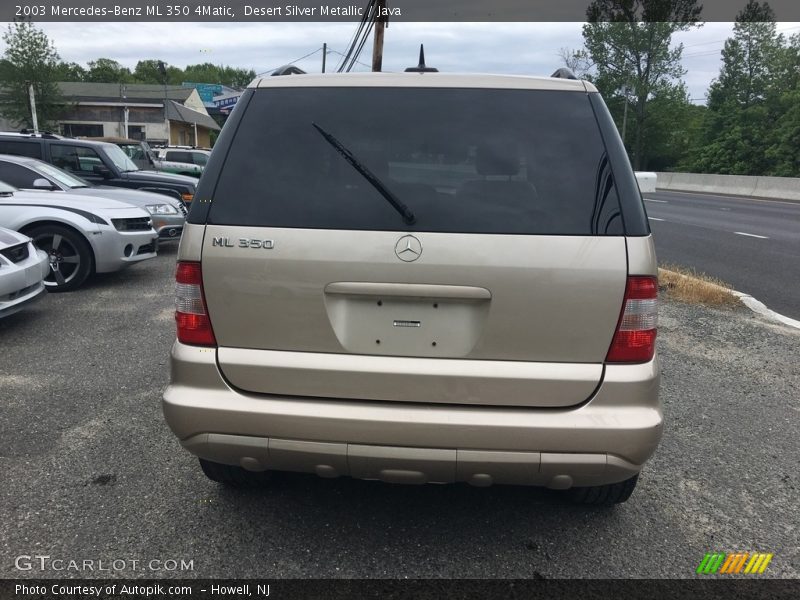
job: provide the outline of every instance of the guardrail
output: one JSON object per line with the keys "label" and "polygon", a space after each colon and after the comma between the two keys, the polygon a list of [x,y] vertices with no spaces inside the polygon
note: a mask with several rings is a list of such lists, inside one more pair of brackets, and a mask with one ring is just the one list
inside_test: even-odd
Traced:
{"label": "guardrail", "polygon": [[658,190],[725,194],[730,195],[772,199],[795,200],[800,201],[800,178],[768,177],[725,175],[719,175],[658,172],[657,177],[657,186]]}
{"label": "guardrail", "polygon": [[637,182],[642,193],[651,193],[656,191],[657,185],[657,173],[653,172],[635,172]]}

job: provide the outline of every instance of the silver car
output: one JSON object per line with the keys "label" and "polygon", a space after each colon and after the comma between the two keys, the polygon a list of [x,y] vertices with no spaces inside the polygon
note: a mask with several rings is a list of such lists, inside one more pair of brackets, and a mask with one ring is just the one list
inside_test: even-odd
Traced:
{"label": "silver car", "polygon": [[441,74],[414,67],[410,73],[269,76],[254,81],[236,104],[206,168],[179,248],[176,281],[177,340],[172,349],[171,380],[162,397],[166,420],[186,450],[200,457],[204,473],[213,480],[233,485],[264,480],[270,470],[310,472],[323,477],[347,476],[398,483],[522,484],[562,490],[576,501],[595,504],[626,501],[661,437],[663,417],[658,395],[660,371],[656,352],[657,264],[642,198],[617,129],[595,86],[572,78]]}
{"label": "silver car", "polygon": [[49,191],[21,191],[0,180],[0,225],[29,236],[37,247],[48,254],[49,271],[44,281],[47,290],[53,292],[71,291],[77,288],[92,274],[118,271],[135,263],[156,257],[158,238],[152,227],[150,216],[140,208],[111,200],[75,195],[55,195],[61,193]]}
{"label": "silver car", "polygon": [[83,179],[43,161],[28,157],[12,155],[0,155],[0,180],[22,190],[46,190],[64,192],[75,195],[96,197],[119,201],[142,208],[150,214],[154,228],[162,241],[173,239],[179,239],[182,232],[187,212],[182,201],[177,196],[173,199],[164,194],[109,186],[95,186]]}
{"label": "silver car", "polygon": [[0,318],[8,316],[17,312],[41,298],[45,290],[43,279],[50,274],[48,255],[43,251],[36,248],[29,237],[14,231],[0,227]]}

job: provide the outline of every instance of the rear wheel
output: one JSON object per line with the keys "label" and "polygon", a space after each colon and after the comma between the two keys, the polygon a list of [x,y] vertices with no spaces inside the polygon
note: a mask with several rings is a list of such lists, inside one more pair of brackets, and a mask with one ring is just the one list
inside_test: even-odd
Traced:
{"label": "rear wheel", "polygon": [[566,494],[568,499],[572,502],[577,504],[601,506],[622,503],[628,500],[635,488],[638,480],[638,474],[633,477],[624,481],[612,484],[588,487],[578,487],[567,490]]}
{"label": "rear wheel", "polygon": [[232,487],[260,487],[265,485],[271,478],[271,473],[267,471],[261,472],[255,472],[246,470],[238,466],[222,464],[199,458],[200,464],[203,471],[206,476],[213,481]]}
{"label": "rear wheel", "polygon": [[79,287],[91,273],[93,266],[93,257],[90,245],[81,234],[70,228],[58,225],[41,225],[25,231],[33,239],[34,245],[48,254],[50,263],[50,270],[44,281],[47,290],[51,292],[64,292],[71,291]]}

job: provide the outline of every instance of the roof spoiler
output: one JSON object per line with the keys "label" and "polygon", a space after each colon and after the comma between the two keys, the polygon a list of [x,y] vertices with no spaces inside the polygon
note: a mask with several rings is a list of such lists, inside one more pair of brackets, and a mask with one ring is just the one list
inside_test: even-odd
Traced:
{"label": "roof spoiler", "polygon": [[290,65],[285,65],[278,68],[271,73],[271,76],[296,75],[294,74],[306,74],[306,72],[299,68],[293,65],[289,64]]}
{"label": "roof spoiler", "polygon": [[578,80],[578,79],[570,68],[563,67],[556,70],[551,76],[553,78],[569,79],[574,80]]}

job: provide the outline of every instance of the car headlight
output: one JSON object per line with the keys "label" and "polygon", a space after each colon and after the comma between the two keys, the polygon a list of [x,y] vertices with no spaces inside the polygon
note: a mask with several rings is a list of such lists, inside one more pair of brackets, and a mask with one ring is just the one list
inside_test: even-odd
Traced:
{"label": "car headlight", "polygon": [[148,212],[152,215],[178,214],[178,210],[174,206],[167,204],[158,204],[156,205],[147,205],[146,208]]}

